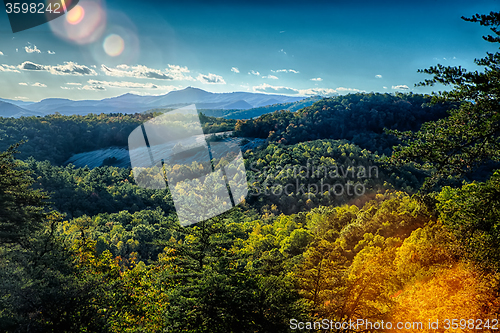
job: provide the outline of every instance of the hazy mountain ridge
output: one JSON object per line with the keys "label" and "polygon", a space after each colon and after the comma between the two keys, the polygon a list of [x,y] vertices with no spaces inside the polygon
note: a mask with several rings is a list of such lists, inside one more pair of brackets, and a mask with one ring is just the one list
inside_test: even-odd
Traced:
{"label": "hazy mountain ridge", "polygon": [[11,117],[18,118],[24,116],[43,116],[43,114],[36,112],[32,112],[10,102],[8,102],[0,100],[0,116],[7,117]]}
{"label": "hazy mountain ridge", "polygon": [[323,98],[319,96],[313,96],[301,100],[296,102],[284,103],[277,103],[259,107],[244,110],[240,109],[207,109],[199,108],[198,111],[208,116],[215,117],[220,117],[228,119],[248,119],[255,118],[268,113],[281,110],[296,111],[302,108],[312,105]]}
{"label": "hazy mountain ridge", "polygon": [[194,103],[198,108],[209,109],[229,109],[242,110],[265,106],[277,103],[293,103],[306,98],[301,96],[294,97],[282,95],[270,95],[258,93],[241,92],[223,93],[212,93],[196,88],[189,87],[182,90],[172,91],[162,96],[143,96],[131,94],[126,94],[116,97],[99,100],[87,100],[75,101],[67,99],[50,98],[34,103],[6,100],[2,100],[6,103],[22,108],[14,113],[9,105],[0,106],[0,116],[7,117],[52,114],[58,112],[65,115],[83,115],[91,113],[97,114],[104,113],[134,113],[147,111],[156,108],[180,107]]}
{"label": "hazy mountain ridge", "polygon": [[6,102],[20,107],[23,107],[35,103],[33,102],[28,102],[19,100],[15,100],[0,98],[1,103],[2,102]]}

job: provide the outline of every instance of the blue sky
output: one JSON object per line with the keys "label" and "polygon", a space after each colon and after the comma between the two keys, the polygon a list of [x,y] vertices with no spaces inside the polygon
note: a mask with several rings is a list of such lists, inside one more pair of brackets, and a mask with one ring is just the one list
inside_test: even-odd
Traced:
{"label": "blue sky", "polygon": [[498,0],[472,1],[451,0],[431,1],[225,1],[102,1],[80,0],[79,7],[50,23],[17,33],[12,33],[6,13],[0,13],[0,98],[36,101],[50,97],[77,99],[102,99],[128,93],[157,95],[192,86],[215,92],[245,91],[299,95],[347,93],[360,91],[389,92],[402,91],[423,93],[431,92],[431,88],[417,88],[413,85],[427,77],[416,70],[440,63],[446,65],[461,65],[468,69],[474,69],[473,59],[495,51],[495,46],[482,40],[481,36],[488,33],[488,29],[463,21],[459,17],[498,10]]}

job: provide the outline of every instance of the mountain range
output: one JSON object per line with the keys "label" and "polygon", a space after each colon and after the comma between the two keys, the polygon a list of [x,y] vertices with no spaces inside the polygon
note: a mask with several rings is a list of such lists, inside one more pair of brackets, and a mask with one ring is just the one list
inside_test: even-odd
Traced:
{"label": "mountain range", "polygon": [[156,96],[141,96],[128,93],[120,96],[101,100],[82,100],[74,101],[69,99],[49,98],[36,102],[29,102],[0,99],[0,117],[42,116],[57,113],[68,115],[83,115],[91,113],[97,114],[104,113],[134,113],[147,111],[152,109],[181,107],[186,105],[195,104],[198,109],[239,110],[246,110],[281,103],[292,103],[305,99],[301,96],[294,97],[282,95],[274,95],[258,93],[239,92],[225,93],[216,93],[208,92],[197,88],[189,87],[182,90],[172,91],[164,95]]}
{"label": "mountain range", "polygon": [[[248,109],[198,109],[198,111],[208,116],[224,118],[229,119],[246,119],[255,118],[265,114],[280,110],[287,110],[293,112],[311,105],[323,98],[320,96],[312,96],[295,102],[283,103],[279,103]],[[156,110],[151,111],[164,111],[154,109]]]}

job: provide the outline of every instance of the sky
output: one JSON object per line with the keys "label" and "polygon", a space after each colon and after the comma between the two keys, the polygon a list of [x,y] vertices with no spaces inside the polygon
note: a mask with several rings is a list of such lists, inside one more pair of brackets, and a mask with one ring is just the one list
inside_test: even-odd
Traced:
{"label": "sky", "polygon": [[159,95],[190,86],[213,92],[241,91],[283,94],[297,96],[344,94],[358,92],[404,92],[427,93],[444,87],[414,87],[417,83],[429,77],[416,71],[439,64],[475,69],[473,59],[498,50],[496,46],[481,39],[490,30],[477,24],[463,21],[461,17],[498,10],[499,0],[369,1],[354,0],[308,1],[235,1],[220,0],[204,1],[176,1],[80,0],[77,6],[64,15],[48,23],[13,34],[6,12],[0,12],[0,98],[35,101],[46,98],[103,99],[129,93],[144,95]]}

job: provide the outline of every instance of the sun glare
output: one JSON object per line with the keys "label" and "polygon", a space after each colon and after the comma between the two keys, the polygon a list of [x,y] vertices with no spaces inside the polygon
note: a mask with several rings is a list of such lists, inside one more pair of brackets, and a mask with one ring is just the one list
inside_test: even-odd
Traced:
{"label": "sun glare", "polygon": [[67,13],[67,17],[66,18],[68,23],[75,25],[81,22],[85,15],[85,10],[79,5],[77,5],[71,10]]}
{"label": "sun glare", "polygon": [[111,34],[105,38],[103,45],[103,47],[106,53],[110,56],[115,57],[119,55],[123,52],[125,47],[125,43],[122,37],[116,34]]}

